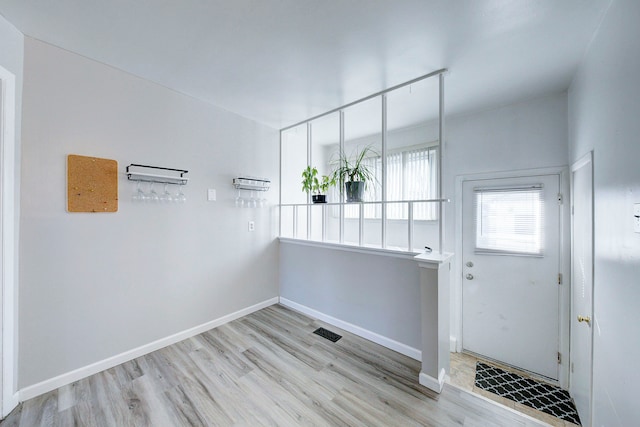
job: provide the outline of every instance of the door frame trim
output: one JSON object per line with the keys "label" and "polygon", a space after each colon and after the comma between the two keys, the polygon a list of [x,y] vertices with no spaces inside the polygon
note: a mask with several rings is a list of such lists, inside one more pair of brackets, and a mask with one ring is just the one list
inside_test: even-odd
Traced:
{"label": "door frame trim", "polygon": [[[591,225],[592,233],[591,249],[592,257],[591,273],[592,281],[591,285],[592,299],[590,318],[594,320],[590,329],[591,337],[591,358],[590,375],[589,398],[589,416],[592,423],[593,421],[594,410],[593,397],[593,380],[594,332],[596,323],[594,306],[595,306],[594,292],[595,288],[595,186],[594,177],[595,173],[594,162],[594,153],[592,149],[572,164],[570,170],[570,189],[571,193],[570,206],[573,206],[574,200],[574,195],[573,191],[574,187],[573,173],[578,170],[590,164],[591,170],[591,196],[592,200],[591,207],[591,215],[592,221]],[[573,215],[570,216],[570,234],[571,256],[570,268],[573,270],[574,257],[573,246],[574,224]],[[570,348],[569,358],[569,363],[571,363],[573,349]],[[573,291],[574,283],[573,277],[571,277],[570,287]],[[570,301],[571,317],[576,313],[573,313],[572,301]],[[569,373],[569,381],[566,388],[570,389],[571,373]],[[570,320],[570,334],[572,329]]]}
{"label": "door frame trim", "polygon": [[2,363],[2,375],[0,381],[1,394],[0,405],[0,414],[3,418],[20,403],[16,380],[16,310],[16,294],[15,267],[16,263],[15,238],[16,231],[15,210],[15,191],[16,109],[16,79],[14,74],[0,66],[0,102],[2,106],[0,113],[1,126],[0,145],[2,168],[0,179],[0,243],[1,247],[0,264],[0,284],[1,288],[0,307],[2,319],[2,332],[0,356]]}
{"label": "door frame trim", "polygon": [[570,211],[568,202],[570,173],[568,165],[567,166],[552,167],[457,175],[455,181],[455,253],[460,255],[453,261],[453,274],[451,302],[452,323],[451,330],[456,352],[461,352],[463,347],[462,336],[462,264],[461,260],[462,248],[462,188],[465,181],[488,179],[515,178],[543,175],[558,175],[560,180],[559,185],[560,190],[563,195],[563,202],[560,206],[560,235],[559,268],[563,278],[563,283],[560,287],[559,302],[559,350],[563,357],[559,365],[558,380],[560,387],[567,389],[569,384],[570,304],[571,273],[570,266]]}

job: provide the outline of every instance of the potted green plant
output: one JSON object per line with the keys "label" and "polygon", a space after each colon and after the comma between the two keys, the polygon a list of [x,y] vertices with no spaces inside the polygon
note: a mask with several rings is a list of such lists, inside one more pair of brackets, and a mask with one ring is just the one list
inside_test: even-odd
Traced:
{"label": "potted green plant", "polygon": [[326,194],[329,188],[335,184],[335,179],[332,174],[331,177],[324,175],[318,178],[318,171],[316,167],[307,166],[307,167],[302,174],[303,179],[302,184],[302,190],[308,193],[312,193],[312,199],[313,203],[326,203]]}
{"label": "potted green plant", "polygon": [[378,155],[370,146],[366,146],[353,156],[349,157],[341,150],[335,169],[333,173],[333,179],[337,182],[344,182],[347,202],[361,202],[367,182],[375,180],[375,175],[367,165],[363,162],[367,157],[376,156]]}

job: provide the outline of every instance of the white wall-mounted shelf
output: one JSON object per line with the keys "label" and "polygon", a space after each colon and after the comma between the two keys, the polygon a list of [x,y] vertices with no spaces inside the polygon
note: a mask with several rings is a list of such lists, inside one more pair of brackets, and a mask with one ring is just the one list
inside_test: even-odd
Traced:
{"label": "white wall-mounted shelf", "polygon": [[184,176],[188,171],[186,170],[160,167],[136,164],[132,164],[126,167],[126,173],[128,180],[160,183],[182,185],[187,185],[189,178]]}

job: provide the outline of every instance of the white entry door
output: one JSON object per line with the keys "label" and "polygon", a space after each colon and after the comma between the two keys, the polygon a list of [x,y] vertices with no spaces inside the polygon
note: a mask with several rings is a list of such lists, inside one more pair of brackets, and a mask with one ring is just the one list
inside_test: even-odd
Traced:
{"label": "white entry door", "polygon": [[462,301],[463,349],[556,380],[558,375],[559,325],[560,219],[559,192],[560,174],[463,181],[462,274]]}
{"label": "white entry door", "polygon": [[574,399],[582,424],[586,426],[591,425],[592,352],[593,328],[593,304],[592,300],[593,284],[593,189],[592,178],[593,174],[591,154],[572,166],[571,186],[572,190],[572,312],[571,320],[570,393]]}

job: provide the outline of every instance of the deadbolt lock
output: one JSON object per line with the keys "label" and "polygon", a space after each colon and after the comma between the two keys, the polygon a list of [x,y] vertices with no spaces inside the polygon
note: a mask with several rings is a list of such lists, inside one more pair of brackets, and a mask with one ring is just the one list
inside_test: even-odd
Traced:
{"label": "deadbolt lock", "polygon": [[474,266],[473,262],[469,261],[466,263],[467,268],[468,267],[472,267]]}
{"label": "deadbolt lock", "polygon": [[578,322],[584,322],[590,325],[591,320],[589,316],[584,316],[578,315],[577,318]]}

